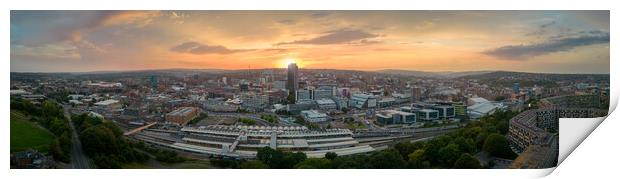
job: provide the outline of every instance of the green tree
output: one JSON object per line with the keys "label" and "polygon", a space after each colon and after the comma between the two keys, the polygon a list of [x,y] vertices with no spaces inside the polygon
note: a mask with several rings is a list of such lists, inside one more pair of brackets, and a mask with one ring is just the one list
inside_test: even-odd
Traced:
{"label": "green tree", "polygon": [[406,164],[405,160],[403,158],[397,150],[393,149],[387,149],[374,154],[371,156],[369,161],[373,167],[373,168],[382,169],[389,169],[404,168]]}
{"label": "green tree", "polygon": [[408,160],[409,166],[411,168],[429,168],[430,166],[430,162],[426,160],[425,155],[425,150],[423,149],[418,149],[416,150],[408,155],[409,162]]}
{"label": "green tree", "polygon": [[453,142],[459,146],[459,150],[463,152],[472,153],[474,153],[476,149],[476,147],[474,141],[471,139],[466,139],[463,137],[457,137]]}
{"label": "green tree", "polygon": [[288,152],[284,152],[272,149],[269,147],[265,147],[257,150],[257,159],[268,165],[271,168],[283,169],[292,168],[297,164],[302,161],[308,157],[304,153],[298,152],[294,153]]}
{"label": "green tree", "polygon": [[295,94],[293,92],[289,92],[288,96],[287,97],[287,104],[295,104]]}
{"label": "green tree", "polygon": [[280,163],[279,161],[279,166],[276,167],[279,168],[285,168],[287,169],[292,168],[299,163],[307,159],[307,157],[305,153],[299,152],[292,153],[290,152],[284,152],[284,156],[282,161]]}
{"label": "green tree", "polygon": [[325,158],[331,160],[333,160],[337,158],[339,156],[334,152],[328,152],[325,154]]}
{"label": "green tree", "polygon": [[416,150],[408,155],[409,162],[410,161],[423,161],[424,159],[424,154],[425,150],[423,149],[420,149]]}
{"label": "green tree", "polygon": [[485,141],[488,136],[488,133],[484,132],[480,133],[476,136],[476,146],[478,149],[482,149]]}
{"label": "green tree", "polygon": [[252,161],[248,161],[241,164],[240,167],[242,169],[267,169],[270,167],[261,161],[259,160],[250,160]]}
{"label": "green tree", "polygon": [[52,141],[52,143],[50,146],[50,152],[53,158],[56,160],[68,163],[70,160],[69,155],[63,151],[59,141],[57,138],[56,140]]}
{"label": "green tree", "polygon": [[333,168],[340,169],[366,169],[373,168],[373,166],[369,161],[369,157],[365,155],[350,155],[346,156],[340,156],[333,160],[332,162]]}
{"label": "green tree", "polygon": [[448,145],[452,139],[451,137],[446,135],[441,135],[443,136],[439,136],[432,140],[426,142],[426,144],[424,148],[425,150],[425,154],[432,166],[439,165],[442,163],[441,158],[442,158],[441,154],[439,154],[440,149]]}
{"label": "green tree", "polygon": [[496,126],[497,129],[500,134],[504,135],[508,132],[509,128],[508,122],[505,120],[501,120],[503,121],[499,121]]}
{"label": "green tree", "polygon": [[465,169],[477,169],[481,168],[480,161],[471,155],[467,153],[463,153],[454,164],[454,167],[452,168]]}
{"label": "green tree", "polygon": [[114,156],[97,155],[92,158],[94,163],[100,168],[108,169],[121,168],[121,161],[120,163],[118,157]]}
{"label": "green tree", "polygon": [[96,125],[98,126],[93,126],[86,129],[80,133],[80,137],[83,148],[86,154],[93,156],[96,154],[110,154],[118,152],[118,143],[117,138],[111,130],[100,125]]}
{"label": "green tree", "polygon": [[504,136],[497,134],[490,134],[486,139],[483,146],[483,150],[488,153],[492,156],[502,158],[508,159],[512,159],[516,158],[517,154],[514,153],[511,149],[508,141]]}
{"label": "green tree", "polygon": [[47,100],[42,103],[42,114],[40,114],[44,117],[64,117],[63,111],[61,107],[55,102]]}
{"label": "green tree", "polygon": [[458,145],[454,143],[450,143],[450,144],[441,148],[438,152],[438,153],[440,157],[440,161],[443,165],[444,166],[453,166],[454,163],[459,157],[462,153],[459,149],[459,145]]}
{"label": "green tree", "polygon": [[404,157],[402,158],[407,158],[408,156],[408,155],[417,150],[423,148],[424,144],[425,143],[421,142],[412,143],[408,141],[406,142],[402,142],[395,145],[394,148],[399,151],[399,153]]}
{"label": "green tree", "polygon": [[328,159],[322,158],[309,158],[295,165],[295,168],[302,169],[328,169],[332,167],[332,161]]}

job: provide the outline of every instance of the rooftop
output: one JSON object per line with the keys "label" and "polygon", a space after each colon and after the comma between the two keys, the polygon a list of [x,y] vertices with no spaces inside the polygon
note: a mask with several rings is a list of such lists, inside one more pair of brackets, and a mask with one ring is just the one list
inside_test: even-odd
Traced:
{"label": "rooftop", "polygon": [[193,107],[183,107],[179,108],[167,114],[170,115],[186,115],[195,110],[197,109]]}
{"label": "rooftop", "polygon": [[94,105],[101,106],[105,106],[117,103],[119,102],[118,100],[110,99],[109,100],[101,101],[94,104]]}

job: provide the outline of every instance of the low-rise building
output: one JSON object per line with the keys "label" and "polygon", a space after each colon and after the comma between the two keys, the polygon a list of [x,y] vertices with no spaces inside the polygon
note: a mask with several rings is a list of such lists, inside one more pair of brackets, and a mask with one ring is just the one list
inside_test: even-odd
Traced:
{"label": "low-rise building", "polygon": [[408,112],[393,110],[383,110],[385,111],[381,111],[376,114],[377,122],[387,125],[394,124],[412,124],[416,122],[416,115],[417,114]]}
{"label": "low-rise building", "polygon": [[241,107],[245,109],[251,111],[260,112],[268,108],[269,104],[269,97],[268,95],[260,94],[244,94],[246,95],[242,95],[241,100],[242,102]]}
{"label": "low-rise building", "polygon": [[438,110],[430,109],[421,109],[416,111],[417,117],[420,120],[429,121],[438,120],[439,118],[439,112]]}
{"label": "low-rise building", "polygon": [[377,103],[378,107],[383,108],[391,106],[395,104],[396,104],[396,102],[395,98],[387,97],[388,98],[383,98],[378,101]]}
{"label": "low-rise building", "polygon": [[460,102],[453,102],[452,105],[454,109],[455,113],[455,117],[462,118],[466,118],[467,116],[467,107],[464,103]]}
{"label": "low-rise building", "polygon": [[351,100],[349,101],[350,106],[360,109],[370,108],[374,108],[377,107],[377,100],[376,96],[369,94],[360,93],[356,93],[351,96]]}
{"label": "low-rise building", "polygon": [[195,107],[181,107],[169,113],[165,116],[167,122],[173,123],[179,125],[184,125],[192,119],[199,115],[200,113],[200,109]]}
{"label": "low-rise building", "polygon": [[337,106],[337,109],[341,110],[344,109],[348,109],[349,107],[349,99],[344,97],[334,97],[333,99]]}
{"label": "low-rise building", "polygon": [[455,109],[453,106],[447,105],[436,105],[438,106],[433,106],[430,108],[437,110],[439,113],[439,117],[443,119],[455,118]]}
{"label": "low-rise building", "polygon": [[301,111],[308,110],[319,109],[314,101],[309,101],[305,100],[307,101],[298,101],[297,103],[293,104],[287,104],[286,111],[290,113],[295,115],[300,114]]}
{"label": "low-rise building", "polygon": [[305,89],[304,90],[300,90],[296,92],[296,101],[311,100],[313,100],[314,99],[313,94],[314,96],[313,90]]}
{"label": "low-rise building", "polygon": [[313,96],[313,99],[318,99],[329,98],[333,97],[333,95],[334,91],[332,87],[327,86],[323,86],[318,88],[312,91],[314,92]]}
{"label": "low-rise building", "polygon": [[11,152],[10,159],[11,159],[10,164],[10,168],[15,169],[45,169],[56,168],[55,164],[51,158],[47,157],[43,154],[35,150],[25,150],[27,151],[23,151],[12,153]]}
{"label": "low-rise building", "polygon": [[323,98],[324,99],[320,99],[316,100],[317,105],[319,109],[326,110],[332,110],[337,109],[337,106],[335,102],[331,99]]}
{"label": "low-rise building", "polygon": [[122,104],[117,100],[111,99],[107,100],[101,101],[100,102],[94,103],[94,111],[103,114],[109,114],[122,108]]}
{"label": "low-rise building", "polygon": [[308,122],[313,123],[325,122],[329,119],[328,118],[327,114],[319,112],[316,110],[303,110],[305,111],[301,111],[301,115],[307,123]]}

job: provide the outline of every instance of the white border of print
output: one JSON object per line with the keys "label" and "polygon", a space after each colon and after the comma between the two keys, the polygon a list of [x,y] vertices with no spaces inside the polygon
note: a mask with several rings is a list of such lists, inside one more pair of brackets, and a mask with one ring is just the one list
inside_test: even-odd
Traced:
{"label": "white border of print", "polygon": [[[500,10],[506,9],[537,10],[573,10],[577,9],[590,10],[614,10],[618,8],[612,1],[598,0],[583,0],[577,1],[555,0],[538,1],[534,0],[494,1],[480,0],[442,0],[428,1],[394,0],[381,1],[371,0],[339,1],[317,0],[305,2],[289,0],[214,0],[210,1],[200,0],[171,1],[165,0],[109,0],[104,3],[95,3],[95,1],[65,0],[57,0],[51,1],[22,0],[18,1],[0,1],[3,11],[0,16],[3,20],[0,29],[3,33],[1,46],[2,54],[5,58],[2,62],[2,88],[8,94],[9,84],[10,61],[9,32],[10,10],[38,10],[42,9],[71,10],[87,9],[92,10],[125,10],[129,9],[150,10],[169,9],[188,10],[192,9],[233,10],[312,10],[320,9],[329,10],[365,10],[369,9],[386,10]],[[315,178],[323,176],[333,178],[371,178],[394,177],[419,178],[529,178],[545,176],[553,169],[529,170],[348,170],[179,170],[175,169],[167,170],[9,170],[9,146],[5,145],[2,150],[1,166],[4,170],[3,175],[9,178],[56,178],[125,178],[137,176],[155,178],[258,178],[262,177],[277,178]],[[618,129],[620,117],[617,112],[612,114],[592,134],[553,173],[552,177],[579,177],[608,176],[605,178],[618,178],[617,168],[620,157],[615,150],[619,148],[616,136],[620,136]],[[618,66],[618,61],[611,60],[612,102],[617,105],[619,90],[618,73],[612,73]],[[9,94],[0,96],[1,105],[0,110],[5,117],[9,117]],[[9,121],[5,119],[2,124],[2,138],[3,144],[9,144]],[[611,46],[611,59],[615,58],[620,50],[617,46]],[[611,23],[610,33],[614,34],[618,31],[617,24]],[[611,19],[619,19],[617,14],[611,13]],[[612,35],[611,41],[618,41],[618,37]]]}

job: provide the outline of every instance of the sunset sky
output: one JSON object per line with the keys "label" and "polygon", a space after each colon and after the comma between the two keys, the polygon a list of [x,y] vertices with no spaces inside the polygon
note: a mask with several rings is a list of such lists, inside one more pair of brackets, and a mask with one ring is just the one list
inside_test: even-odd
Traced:
{"label": "sunset sky", "polygon": [[178,68],[211,69],[282,68],[289,62],[296,62],[302,68],[352,69],[363,70],[399,69],[425,71],[458,71],[501,70],[555,73],[609,73],[610,58],[609,54],[609,11],[11,11],[10,40],[10,66],[12,72],[61,72],[158,69]]}

